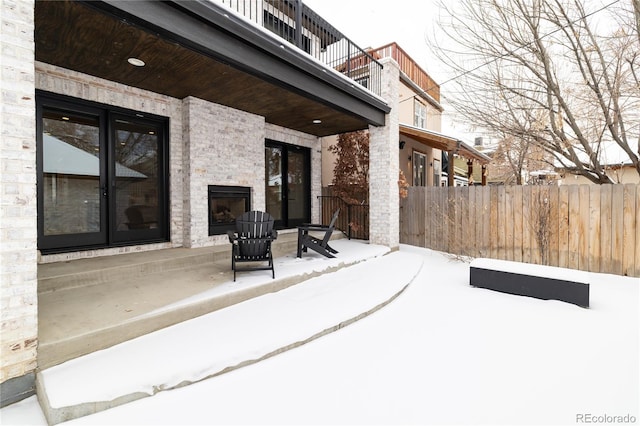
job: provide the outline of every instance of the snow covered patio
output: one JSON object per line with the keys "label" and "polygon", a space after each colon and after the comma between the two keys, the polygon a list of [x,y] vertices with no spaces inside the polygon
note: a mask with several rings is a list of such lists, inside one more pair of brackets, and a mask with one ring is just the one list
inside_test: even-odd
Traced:
{"label": "snow covered patio", "polygon": [[[319,274],[326,273],[388,250],[381,247],[372,250],[358,249],[349,251],[333,261],[311,254],[295,259],[297,235],[294,230],[281,232],[273,247],[276,271],[275,280],[265,271],[238,274],[238,281],[234,283],[230,260],[231,244],[193,249],[183,248],[135,252],[112,256],[90,258],[39,265],[38,274],[39,287],[38,304],[39,322],[38,367],[42,370],[69,360],[198,316],[271,292],[277,291]],[[363,247],[363,242],[347,242],[348,246]]]}
{"label": "snow covered patio", "polygon": [[[50,403],[58,407],[92,401],[108,401],[124,393],[158,394],[75,420],[68,424],[546,424],[604,423],[596,419],[626,419],[637,423],[639,391],[639,279],[590,273],[591,307],[587,309],[567,303],[510,295],[469,286],[469,265],[434,251],[402,245],[400,251],[381,256],[261,297],[147,335],[44,371]],[[34,397],[1,410],[3,424],[46,424]],[[179,389],[157,392],[214,375],[226,366],[252,364]],[[306,344],[273,356],[269,356],[308,340]],[[350,250],[344,246],[358,243],[344,241],[343,251],[347,257]],[[355,318],[362,318],[347,327],[341,326]],[[376,249],[363,243],[361,249]],[[326,331],[336,331],[315,339]]]}
{"label": "snow covered patio", "polygon": [[[272,279],[269,271],[239,272],[236,283],[232,281],[227,255],[213,263],[210,251],[207,260],[190,268],[168,269],[125,281],[133,290],[114,284],[106,286],[116,294],[101,295],[106,289],[70,290],[76,302],[68,305],[71,314],[63,317],[66,321],[94,324],[93,329],[82,334],[71,324],[66,330],[75,330],[76,346],[85,340],[109,339],[112,334],[130,335],[169,322],[177,323],[180,317],[194,318],[209,312],[217,312],[217,325],[205,321],[198,338],[183,332],[181,323],[162,331],[175,333],[171,350],[135,339],[42,370],[37,377],[38,394],[51,424],[104,410],[164,390],[195,382],[263,359],[335,330],[379,308],[398,295],[418,273],[422,263],[407,264],[392,283],[378,283],[382,291],[372,291],[374,286],[365,275],[354,276],[348,285],[338,282],[320,287],[310,296],[302,288],[288,293],[291,302],[265,313],[260,310],[268,294],[318,276],[388,253],[389,248],[338,238],[331,243],[339,252],[337,259],[330,259],[312,252],[296,259],[295,252],[275,256],[276,280]],[[167,296],[160,294],[171,280],[174,288],[170,303],[160,305]],[[339,293],[345,300],[338,301],[330,290],[337,286],[342,287]],[[103,383],[94,388],[97,392],[92,394],[87,387],[88,383]],[[105,332],[94,325],[100,320],[109,331]],[[118,360],[104,358],[106,353],[117,354]],[[106,362],[99,367],[90,360],[101,359]],[[101,305],[108,305],[106,318],[99,318],[105,312]],[[144,366],[157,365],[152,374]],[[161,254],[152,253],[145,256],[157,259]],[[136,341],[143,344],[130,352]],[[332,309],[332,316],[324,315],[326,309]],[[386,269],[390,266],[391,259],[386,259]],[[154,373],[164,371],[161,377]],[[135,309],[136,315],[128,314]]]}

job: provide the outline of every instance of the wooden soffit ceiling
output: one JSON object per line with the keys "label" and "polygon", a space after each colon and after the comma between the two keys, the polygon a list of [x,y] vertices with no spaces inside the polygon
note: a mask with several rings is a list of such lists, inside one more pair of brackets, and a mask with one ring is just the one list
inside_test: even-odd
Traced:
{"label": "wooden soffit ceiling", "polygon": [[[112,2],[37,1],[35,7],[35,60],[180,99],[191,96],[263,116],[267,122],[319,136],[331,135],[366,128],[369,124],[378,125],[384,122],[385,108],[356,98],[300,69],[295,69],[280,58],[263,51],[251,51],[256,47],[214,26],[182,7],[204,7],[203,12],[209,13],[211,8],[200,2],[160,2],[150,1]],[[224,54],[216,55],[216,45],[223,51],[235,52],[240,59],[235,63],[224,58]],[[143,60],[146,65],[142,67],[133,66],[126,61],[132,57]],[[173,22],[184,34],[177,35],[168,28]],[[322,124],[314,124],[313,120],[321,120]],[[258,37],[266,37],[257,31]]]}

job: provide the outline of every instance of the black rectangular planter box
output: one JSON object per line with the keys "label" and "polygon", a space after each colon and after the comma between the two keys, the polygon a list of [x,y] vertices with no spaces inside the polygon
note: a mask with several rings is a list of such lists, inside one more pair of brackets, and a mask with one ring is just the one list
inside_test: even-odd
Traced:
{"label": "black rectangular planter box", "polygon": [[583,271],[572,271],[577,279],[567,280],[567,270],[541,265],[525,265],[526,273],[518,272],[517,262],[501,261],[490,259],[475,259],[470,266],[470,286],[488,289],[510,294],[532,297],[545,300],[557,300],[577,305],[583,307],[589,307],[589,284]]}

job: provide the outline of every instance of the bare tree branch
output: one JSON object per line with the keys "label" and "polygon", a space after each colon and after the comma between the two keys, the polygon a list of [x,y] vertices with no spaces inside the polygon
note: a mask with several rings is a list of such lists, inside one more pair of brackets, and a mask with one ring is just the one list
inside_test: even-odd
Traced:
{"label": "bare tree branch", "polygon": [[[637,146],[640,139],[640,72],[638,68],[640,60],[640,0],[633,0],[633,8],[622,0],[605,0],[608,4],[601,5],[585,0],[460,0],[457,5],[442,1],[438,35],[447,39],[446,43],[430,42],[431,51],[457,75],[447,88],[447,100],[461,116],[478,127],[486,129],[499,139],[513,143],[515,148],[525,149],[524,158],[534,145],[545,150],[560,164],[596,183],[611,183],[615,181],[608,174],[606,152],[612,145],[629,158],[625,160],[640,173],[640,154]],[[515,168],[523,163],[513,156]],[[604,19],[607,23],[599,28],[597,24]]]}

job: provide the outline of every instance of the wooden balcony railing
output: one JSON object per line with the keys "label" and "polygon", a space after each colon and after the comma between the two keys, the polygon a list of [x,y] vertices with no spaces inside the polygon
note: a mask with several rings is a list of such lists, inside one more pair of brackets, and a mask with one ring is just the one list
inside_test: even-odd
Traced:
{"label": "wooden balcony railing", "polygon": [[416,84],[425,92],[438,102],[440,102],[440,86],[400,47],[394,42],[376,49],[368,52],[377,59],[387,57],[391,57],[399,64],[400,70],[406,74],[410,80]]}

